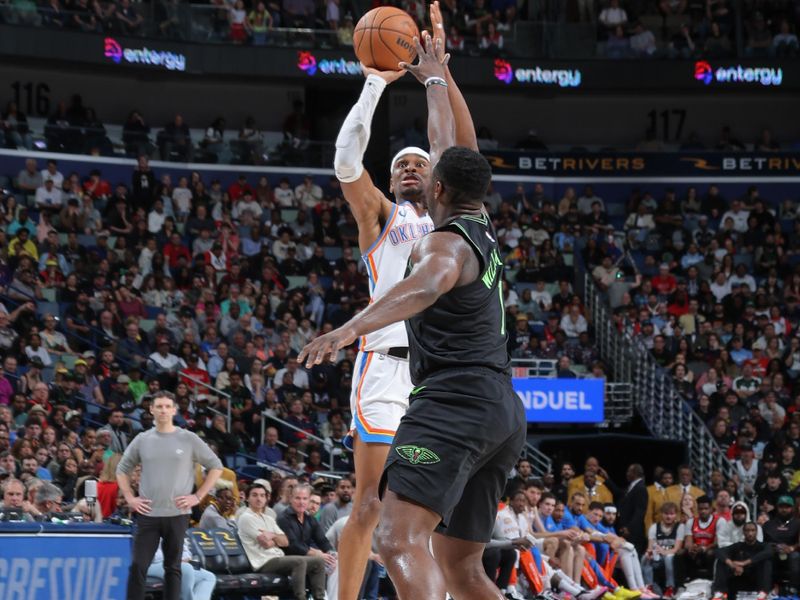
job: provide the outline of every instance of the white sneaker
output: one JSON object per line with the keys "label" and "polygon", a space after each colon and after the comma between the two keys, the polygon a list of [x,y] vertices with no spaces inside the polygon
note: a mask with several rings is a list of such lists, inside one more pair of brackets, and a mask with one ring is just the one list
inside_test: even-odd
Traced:
{"label": "white sneaker", "polygon": [[509,586],[504,593],[507,599],[512,600],[525,600],[525,597],[519,592],[515,586]]}

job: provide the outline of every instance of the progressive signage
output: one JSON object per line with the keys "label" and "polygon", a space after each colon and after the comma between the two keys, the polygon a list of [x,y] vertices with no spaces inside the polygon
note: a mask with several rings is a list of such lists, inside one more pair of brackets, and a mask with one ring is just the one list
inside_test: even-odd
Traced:
{"label": "progressive signage", "polygon": [[129,566],[131,541],[129,535],[43,535],[32,534],[28,536],[0,537],[0,544],[14,549],[5,553],[0,552],[0,599],[53,600],[119,600],[125,597]]}
{"label": "progressive signage", "polygon": [[605,388],[603,379],[553,379],[531,378],[513,378],[513,386],[524,406],[528,423],[599,423],[604,421],[604,400]]}

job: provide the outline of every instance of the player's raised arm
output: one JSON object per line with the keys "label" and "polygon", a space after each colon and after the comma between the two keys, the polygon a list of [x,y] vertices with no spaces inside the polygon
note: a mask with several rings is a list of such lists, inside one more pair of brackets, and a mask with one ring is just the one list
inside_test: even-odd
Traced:
{"label": "player's raised arm", "polygon": [[[455,139],[456,145],[467,147],[478,152],[477,138],[473,120],[467,104],[450,70],[449,63],[445,67],[445,78],[448,85],[448,95],[455,122]],[[445,49],[446,34],[438,0],[431,4],[430,11],[430,16],[433,38],[441,40],[442,45]]]}
{"label": "player's raised arm", "polygon": [[409,71],[425,86],[428,106],[428,134],[430,145],[431,166],[435,166],[443,152],[456,144],[454,119],[448,93],[448,84],[445,78],[446,58],[441,40],[434,40],[428,33],[424,31],[422,41],[415,39],[417,48],[418,62],[414,65],[400,63],[401,67]]}
{"label": "player's raised arm", "polygon": [[392,71],[382,72],[364,67],[366,78],[361,94],[344,121],[337,137],[334,164],[336,176],[342,184],[342,188],[345,199],[349,204],[359,227],[359,231],[366,239],[375,238],[379,234],[381,213],[385,210],[389,202],[375,186],[363,166],[363,157],[369,142],[372,119],[383,91],[387,85],[403,76],[404,71]]}

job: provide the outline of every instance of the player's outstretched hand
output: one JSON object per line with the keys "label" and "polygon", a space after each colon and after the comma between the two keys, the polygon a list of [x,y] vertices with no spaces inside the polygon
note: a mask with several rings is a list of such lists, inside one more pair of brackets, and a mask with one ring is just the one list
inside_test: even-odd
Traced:
{"label": "player's outstretched hand", "polygon": [[430,18],[433,38],[434,42],[441,39],[442,47],[444,49],[446,38],[442,16],[438,0],[430,4]]}
{"label": "player's outstretched hand", "polygon": [[436,77],[444,79],[446,66],[449,61],[450,56],[444,52],[444,39],[433,39],[428,32],[422,32],[422,43],[419,38],[414,37],[414,43],[416,47],[418,62],[413,65],[403,62],[399,63],[400,68],[410,72],[423,84],[431,77]]}
{"label": "player's outstretched hand", "polygon": [[303,348],[298,356],[298,363],[305,363],[307,368],[312,368],[314,365],[321,364],[328,355],[333,360],[341,349],[350,345],[356,340],[357,336],[351,328],[346,325],[342,327],[324,335],[320,336],[313,340]]}
{"label": "player's outstretched hand", "polygon": [[406,71],[402,69],[398,70],[380,71],[377,69],[361,64],[362,72],[364,73],[365,77],[370,74],[375,75],[385,80],[387,84],[390,84],[404,76]]}

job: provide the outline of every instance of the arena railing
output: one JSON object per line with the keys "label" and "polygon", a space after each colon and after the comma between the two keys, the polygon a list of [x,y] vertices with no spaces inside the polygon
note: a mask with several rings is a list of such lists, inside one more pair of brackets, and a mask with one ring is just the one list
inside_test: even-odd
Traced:
{"label": "arena railing", "polygon": [[733,476],[732,465],[714,439],[706,425],[677,391],[668,372],[658,366],[652,355],[640,340],[619,332],[616,328],[606,299],[594,282],[588,271],[585,275],[584,300],[595,330],[595,336],[602,358],[609,367],[616,380],[630,383],[635,407],[651,433],[658,438],[684,442],[698,485],[708,488],[713,471],[720,471],[727,479]]}
{"label": "arena railing", "polygon": [[[261,439],[263,440],[266,427],[266,420],[268,419],[273,422],[277,423],[281,426],[303,434],[308,438],[318,443],[324,449],[326,445],[326,440],[313,434],[311,434],[281,418],[271,415],[265,411],[261,413],[262,417],[261,422]],[[328,467],[330,472],[335,472],[333,465],[333,454],[329,452],[328,455]],[[303,453],[304,457],[308,455]]]}
{"label": "arena railing", "polygon": [[552,461],[550,457],[542,452],[536,447],[529,442],[526,441],[522,456],[530,462],[533,470],[533,474],[540,477],[552,472]]}

